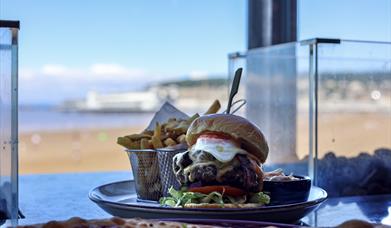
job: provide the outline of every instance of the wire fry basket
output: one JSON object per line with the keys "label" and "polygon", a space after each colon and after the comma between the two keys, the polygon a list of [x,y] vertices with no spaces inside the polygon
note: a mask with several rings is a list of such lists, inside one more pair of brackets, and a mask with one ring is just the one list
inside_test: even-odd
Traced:
{"label": "wire fry basket", "polygon": [[176,180],[172,167],[172,162],[173,158],[177,153],[184,152],[187,148],[174,149],[170,148],[164,148],[160,149],[131,150],[126,150],[129,157],[130,162],[134,178],[138,201],[158,201],[160,197],[168,195],[168,189],[172,186],[177,189],[180,185]]}
{"label": "wire fry basket", "polygon": [[158,161],[160,172],[160,176],[162,191],[162,195],[164,196],[168,196],[168,190],[172,185],[175,189],[179,189],[180,186],[178,181],[176,179],[175,175],[173,171],[173,157],[177,154],[185,151],[188,149],[166,149],[162,148],[164,149],[157,149]]}

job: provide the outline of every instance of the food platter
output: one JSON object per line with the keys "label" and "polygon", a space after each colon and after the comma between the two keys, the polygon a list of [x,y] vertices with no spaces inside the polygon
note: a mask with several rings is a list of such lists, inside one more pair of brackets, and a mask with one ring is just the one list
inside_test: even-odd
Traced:
{"label": "food platter", "polygon": [[151,219],[166,218],[219,219],[230,219],[274,222],[291,223],[295,223],[312,211],[316,209],[327,197],[327,193],[322,189],[318,187],[312,187],[310,193],[308,200],[304,202],[291,204],[284,204],[273,206],[267,206],[255,208],[220,208],[216,209],[188,208],[174,208],[162,206],[156,202],[137,201],[137,196],[135,188],[135,184],[133,180],[122,181],[106,184],[92,189],[89,194],[89,198],[104,210],[114,216],[118,216],[126,218],[139,217]]}

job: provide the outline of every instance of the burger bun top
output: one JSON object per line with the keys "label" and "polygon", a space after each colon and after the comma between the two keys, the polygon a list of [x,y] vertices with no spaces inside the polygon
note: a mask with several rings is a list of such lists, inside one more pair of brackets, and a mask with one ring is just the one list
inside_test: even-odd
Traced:
{"label": "burger bun top", "polygon": [[191,146],[195,144],[199,136],[207,132],[211,132],[222,133],[231,136],[241,144],[241,148],[258,158],[261,163],[265,162],[267,158],[269,150],[267,142],[263,134],[259,128],[254,124],[248,120],[242,117],[230,114],[211,114],[202,116],[194,120],[188,129],[186,136],[186,140],[189,146]]}

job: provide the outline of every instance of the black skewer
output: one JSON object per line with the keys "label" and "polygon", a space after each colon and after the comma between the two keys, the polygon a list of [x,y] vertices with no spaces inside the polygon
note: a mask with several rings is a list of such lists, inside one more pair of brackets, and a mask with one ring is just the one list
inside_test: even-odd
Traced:
{"label": "black skewer", "polygon": [[237,94],[239,86],[243,68],[238,68],[235,73],[235,74],[233,82],[230,93],[228,103],[226,114],[230,114],[231,107],[233,99],[233,97]]}

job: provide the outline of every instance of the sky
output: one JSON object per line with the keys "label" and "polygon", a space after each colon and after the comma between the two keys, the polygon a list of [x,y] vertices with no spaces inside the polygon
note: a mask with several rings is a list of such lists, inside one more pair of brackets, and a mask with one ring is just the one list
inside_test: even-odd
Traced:
{"label": "sky", "polygon": [[[246,50],[247,40],[247,2],[243,0],[200,0],[196,1],[174,0],[136,0],[132,1],[108,0],[68,0],[64,1],[42,0],[0,0],[0,19],[16,19],[21,21],[19,57],[20,80],[19,89],[20,104],[41,103],[55,104],[67,99],[83,98],[88,91],[93,90],[103,93],[136,89],[151,82],[185,77],[200,78],[212,75],[227,75],[227,53]],[[316,37],[329,37],[366,40],[391,41],[391,0],[377,0],[375,5],[373,0],[303,0],[298,3],[299,19],[298,38],[305,39]]]}
{"label": "sky", "polygon": [[321,37],[373,41],[386,41],[391,42],[391,1],[387,0],[305,0],[301,0],[298,7],[299,21],[299,39],[308,39],[314,37]]}

